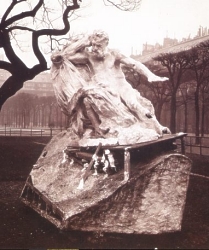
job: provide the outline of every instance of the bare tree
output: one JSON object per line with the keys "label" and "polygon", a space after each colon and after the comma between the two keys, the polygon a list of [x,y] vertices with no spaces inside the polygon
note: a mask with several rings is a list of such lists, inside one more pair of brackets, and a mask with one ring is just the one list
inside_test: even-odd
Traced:
{"label": "bare tree", "polygon": [[201,96],[202,100],[201,115],[201,136],[204,136],[205,135],[205,131],[208,126],[208,124],[206,124],[206,115],[208,112],[209,96],[209,79],[207,79],[207,81],[206,79],[201,87]]}
{"label": "bare tree", "polygon": [[139,9],[142,0],[103,0],[104,4],[108,6],[108,5],[112,5],[121,10],[126,11],[134,11],[138,9]]}
{"label": "bare tree", "polygon": [[170,91],[168,88],[167,84],[163,83],[158,83],[152,84],[154,83],[150,83],[146,84],[146,86],[150,90],[152,94],[152,98],[147,98],[151,100],[155,109],[156,116],[159,121],[161,121],[162,112],[163,110],[163,106],[170,101],[170,97],[171,97]]}
{"label": "bare tree", "polygon": [[[0,22],[0,46],[4,51],[8,61],[0,60],[0,68],[6,70],[12,74],[3,84],[0,89],[0,109],[6,100],[13,95],[20,89],[22,88],[25,81],[33,79],[36,75],[43,71],[47,70],[47,62],[41,50],[39,40],[41,37],[46,36],[52,37],[53,36],[61,36],[66,34],[70,29],[70,24],[68,19],[69,13],[74,10],[79,8],[79,0],[66,1],[62,0],[61,3],[63,7],[62,18],[62,28],[58,29],[53,28],[51,24],[48,28],[43,28],[43,24],[40,28],[33,29],[28,26],[28,19],[34,20],[35,17],[39,18],[40,16],[38,12],[42,10],[46,17],[41,20],[45,24],[48,14],[49,8],[47,8],[44,0],[37,0],[35,5],[25,12],[21,10],[16,14],[13,12],[17,6],[24,2],[30,2],[26,0],[13,0],[8,6],[3,15]],[[26,64],[19,58],[14,49],[12,45],[12,38],[15,38],[18,31],[24,31],[31,32],[32,36],[32,42],[31,47],[34,54],[38,61],[38,63],[31,68],[28,68]]]}
{"label": "bare tree", "polygon": [[[125,75],[127,81],[131,84],[133,88],[137,89],[141,94],[143,96],[150,100],[153,104],[155,108],[155,112],[156,116],[159,121],[161,120],[162,109],[165,103],[167,103],[170,99],[171,94],[167,85],[167,83],[157,82],[153,83],[149,83],[146,78],[142,75],[129,68],[123,66],[123,71]],[[162,72],[162,68],[160,68],[158,64],[158,66],[149,65],[149,68],[158,75],[165,75],[165,72]]]}
{"label": "bare tree", "polygon": [[[0,110],[7,99],[12,96],[23,87],[23,83],[28,80],[30,80],[40,73],[48,69],[47,66],[47,62],[43,52],[43,48],[41,48],[41,42],[43,38],[48,38],[53,46],[53,40],[61,41],[62,37],[70,31],[70,24],[69,17],[72,17],[72,13],[80,8],[80,2],[83,0],[59,0],[55,1],[43,0],[12,0],[3,2],[8,6],[5,10],[0,20],[0,46],[4,51],[7,58],[7,61],[0,60],[0,69],[3,69],[7,71],[11,74],[0,88]],[[38,62],[31,68],[28,67],[15,51],[15,47],[13,43],[21,49],[23,43],[19,43],[17,36],[19,34],[25,34],[27,31],[31,34],[31,50]],[[132,11],[139,8],[141,0],[133,0],[135,1],[125,0],[115,1],[103,0],[104,4],[114,6],[125,11]],[[53,7],[54,4],[59,4],[61,7],[59,13],[53,16],[57,8]],[[20,7],[27,3],[28,8],[26,10]],[[19,11],[15,11],[17,10],[20,5]],[[31,27],[28,23],[33,24]],[[37,21],[39,21],[36,26]]]}
{"label": "bare tree", "polygon": [[190,107],[192,103],[193,105],[193,94],[194,92],[190,90],[193,90],[193,82],[195,81],[187,81],[189,82],[184,82],[184,83],[180,85],[179,90],[178,102],[177,106],[179,107],[183,107],[184,111],[183,115],[184,119],[184,123],[183,130],[184,132],[188,132],[188,121],[189,105]]}
{"label": "bare tree", "polygon": [[[161,118],[163,111],[164,104],[168,103],[170,100],[171,96],[170,89],[167,83],[158,82],[152,83],[151,83],[146,80],[141,83],[146,87],[146,91],[144,92],[144,96],[151,100],[155,108],[155,113],[158,120],[161,121]],[[158,65],[152,64],[149,65],[150,70],[156,74],[156,75],[163,76],[167,75],[167,72],[165,72],[165,68],[162,67],[162,65],[156,64]]]}
{"label": "bare tree", "polygon": [[[196,83],[195,91],[194,95],[195,101],[195,134],[198,138],[199,137],[200,133],[200,98],[201,88],[204,87],[203,85],[205,81],[208,82],[209,76],[209,72],[208,74],[209,68],[209,42],[204,42],[206,43],[202,43],[196,47],[191,49],[188,53],[189,65],[189,69],[193,72]],[[197,142],[198,144],[198,140],[197,138]]]}
{"label": "bare tree", "polygon": [[124,66],[122,66],[122,69],[125,75],[126,79],[132,86],[134,88],[138,90],[139,90],[139,86],[141,82],[141,79],[143,76],[137,72],[134,71],[134,70]]}
{"label": "bare tree", "polygon": [[171,95],[170,112],[170,128],[173,134],[174,133],[176,132],[176,120],[177,100],[177,92],[181,83],[182,83],[182,78],[188,67],[189,60],[186,51],[176,53],[172,54],[170,53],[162,54],[154,58],[154,60],[159,61],[167,70],[169,74],[169,85]]}

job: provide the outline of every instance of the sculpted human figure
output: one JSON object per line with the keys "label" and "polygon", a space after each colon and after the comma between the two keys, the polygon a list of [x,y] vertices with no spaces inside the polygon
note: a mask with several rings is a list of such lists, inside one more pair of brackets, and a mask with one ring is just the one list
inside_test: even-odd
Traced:
{"label": "sculpted human figure", "polygon": [[[89,76],[89,79],[82,82],[80,87],[88,91],[83,96],[82,102],[86,110],[86,114],[95,130],[99,134],[103,136],[109,131],[109,127],[103,128],[100,127],[100,118],[95,113],[93,108],[92,99],[89,100],[87,93],[93,88],[100,89],[99,93],[104,92],[107,98],[114,99],[113,105],[120,107],[125,105],[126,113],[127,109],[137,120],[142,121],[142,126],[154,129],[160,135],[163,133],[170,133],[169,129],[160,125],[155,116],[153,107],[150,101],[140,95],[140,93],[136,90],[127,82],[121,66],[124,65],[146,76],[149,82],[160,81],[165,81],[169,78],[164,77],[160,77],[154,74],[144,65],[138,61],[124,55],[118,50],[108,48],[109,38],[105,32],[101,31],[95,31],[91,36],[84,36],[78,40],[72,41],[70,45],[65,47],[62,52],[63,59],[65,58],[78,68],[81,65],[86,65]],[[61,58],[55,53],[51,58],[53,63],[56,63]],[[84,74],[82,78],[85,78]]]}

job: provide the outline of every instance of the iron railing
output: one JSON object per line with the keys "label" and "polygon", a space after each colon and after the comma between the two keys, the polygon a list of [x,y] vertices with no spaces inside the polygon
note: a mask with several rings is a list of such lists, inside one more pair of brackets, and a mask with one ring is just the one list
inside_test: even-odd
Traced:
{"label": "iron railing", "polygon": [[[26,128],[28,129],[22,128],[18,128],[6,127],[7,126],[0,128],[0,136],[38,136],[42,137],[43,136],[47,136],[51,137],[65,129],[63,128]],[[199,137],[192,135],[187,135],[184,140],[185,140],[185,152],[187,153],[203,155],[209,155],[209,136]],[[178,139],[176,143],[179,148],[181,144],[181,143]]]}
{"label": "iron railing", "polygon": [[192,136],[190,135],[185,138],[185,143],[186,153],[196,154],[203,155],[209,155],[209,137],[206,136],[202,137]]}
{"label": "iron railing", "polygon": [[63,130],[63,128],[29,128],[27,129],[23,128],[19,128],[3,127],[5,128],[0,128],[0,136],[41,136],[39,137],[45,136],[49,136],[51,137],[55,135]]}

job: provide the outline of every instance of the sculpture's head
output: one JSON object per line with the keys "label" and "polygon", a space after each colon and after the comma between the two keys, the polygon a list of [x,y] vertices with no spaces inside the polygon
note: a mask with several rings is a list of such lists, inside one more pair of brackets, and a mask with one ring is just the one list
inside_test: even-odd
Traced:
{"label": "sculpture's head", "polygon": [[95,30],[91,36],[91,38],[90,36],[91,42],[101,43],[105,42],[107,45],[109,41],[109,37],[107,33],[101,30]]}
{"label": "sculpture's head", "polygon": [[92,51],[96,56],[100,58],[104,58],[106,49],[109,42],[109,37],[107,33],[101,30],[98,30],[94,31],[92,35],[91,35],[89,39],[90,39],[92,47]]}

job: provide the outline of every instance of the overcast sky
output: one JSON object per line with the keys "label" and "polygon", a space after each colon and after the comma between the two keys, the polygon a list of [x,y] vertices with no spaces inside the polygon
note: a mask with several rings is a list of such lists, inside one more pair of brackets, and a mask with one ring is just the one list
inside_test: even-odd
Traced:
{"label": "overcast sky", "polygon": [[[179,40],[179,41],[190,36],[192,38],[196,35],[200,26],[207,27],[209,28],[209,0],[142,0],[140,8],[134,12],[125,12],[113,7],[108,7],[104,6],[103,0],[82,0],[81,6],[79,13],[81,12],[82,16],[71,23],[71,34],[79,33],[81,32],[90,33],[95,29],[103,29],[110,35],[110,47],[119,49],[125,54],[130,55],[131,53],[136,54],[140,54],[142,50],[142,45],[146,43],[151,44],[159,43],[162,44],[165,37],[175,38]],[[27,53],[20,52],[21,58],[24,59],[28,66],[33,66],[35,58],[28,50]],[[8,2],[1,0],[2,7],[0,12],[5,11],[4,4],[8,6]],[[55,4],[54,0],[49,1]]]}
{"label": "overcast sky", "polygon": [[162,44],[165,37],[175,38],[182,41],[182,38],[193,37],[197,34],[199,26],[208,27],[209,29],[209,0],[142,0],[141,6],[137,12],[124,12],[112,7],[104,7],[103,0],[83,0],[81,6],[88,4],[89,8],[85,8],[85,17],[82,18],[72,23],[72,31],[85,31],[90,32],[95,29],[103,29],[109,33],[110,39],[110,46],[120,48],[124,53],[131,54],[133,46],[134,50],[132,51],[140,53],[142,48],[142,44],[147,42],[151,44],[159,43]]}

